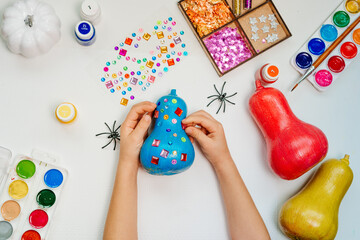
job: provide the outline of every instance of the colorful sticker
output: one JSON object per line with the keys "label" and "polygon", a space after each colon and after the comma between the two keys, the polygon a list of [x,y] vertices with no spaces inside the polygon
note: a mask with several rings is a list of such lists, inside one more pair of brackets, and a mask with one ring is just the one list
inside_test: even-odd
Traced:
{"label": "colorful sticker", "polygon": [[[156,77],[162,77],[168,72],[170,67],[174,67],[181,60],[180,57],[187,55],[183,36],[185,32],[181,30],[172,17],[169,17],[164,20],[158,20],[150,29],[140,28],[131,32],[112,48],[115,52],[113,59],[105,59],[104,64],[101,68],[100,82],[105,85],[105,89],[112,93],[118,92],[125,97],[130,90],[132,95],[128,98],[122,98],[120,102],[122,106],[127,106],[130,101],[135,99],[135,95],[140,93],[149,89],[151,85],[155,83]],[[146,53],[145,56],[134,55],[140,51],[140,53]],[[143,83],[144,79],[148,81]],[[121,85],[117,85],[121,81]]]}

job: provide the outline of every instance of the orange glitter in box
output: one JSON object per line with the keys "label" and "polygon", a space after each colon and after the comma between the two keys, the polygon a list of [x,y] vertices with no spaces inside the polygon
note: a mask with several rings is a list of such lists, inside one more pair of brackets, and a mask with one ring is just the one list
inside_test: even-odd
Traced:
{"label": "orange glitter in box", "polygon": [[125,74],[125,78],[129,78],[131,76],[129,74]]}
{"label": "orange glitter in box", "polygon": [[233,18],[232,14],[229,8],[224,2],[223,0],[185,0],[181,3],[190,20],[196,29],[200,37],[204,36],[210,33],[224,25],[232,20]]}
{"label": "orange glitter in box", "polygon": [[170,45],[171,48],[174,48],[175,46],[174,42],[173,44],[172,42]]}

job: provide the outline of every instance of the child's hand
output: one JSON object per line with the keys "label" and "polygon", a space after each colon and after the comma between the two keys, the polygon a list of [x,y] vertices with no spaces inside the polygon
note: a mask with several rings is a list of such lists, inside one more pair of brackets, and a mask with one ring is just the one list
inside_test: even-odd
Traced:
{"label": "child's hand", "polygon": [[200,147],[203,152],[205,156],[215,168],[222,161],[228,161],[231,157],[227,144],[222,124],[217,121],[208,113],[202,110],[190,115],[181,122],[188,127],[184,130],[189,136],[194,138],[199,143]]}
{"label": "child's hand", "polygon": [[135,165],[137,168],[139,163],[138,161],[139,159],[140,150],[147,134],[147,131],[151,123],[151,119],[152,113],[156,108],[156,104],[151,102],[142,102],[137,104],[132,107],[125,120],[122,124],[120,130],[120,162],[126,162]]}

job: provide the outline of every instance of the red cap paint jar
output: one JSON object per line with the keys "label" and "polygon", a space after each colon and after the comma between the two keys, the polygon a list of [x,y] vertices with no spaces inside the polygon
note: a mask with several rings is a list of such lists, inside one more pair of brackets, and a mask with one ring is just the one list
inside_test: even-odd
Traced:
{"label": "red cap paint jar", "polygon": [[324,70],[319,70],[315,75],[315,80],[318,85],[322,87],[326,87],[330,85],[332,83],[333,77],[331,73],[327,70],[323,69]]}
{"label": "red cap paint jar", "polygon": [[345,62],[342,57],[335,55],[336,56],[332,56],[328,61],[328,66],[331,71],[335,73],[339,73],[343,71],[345,67]]}
{"label": "red cap paint jar", "polygon": [[268,84],[273,83],[278,80],[279,76],[279,71],[278,67],[272,64],[264,64],[260,69],[259,68],[255,74],[255,79],[257,80],[261,80],[263,83]]}
{"label": "red cap paint jar", "polygon": [[344,42],[340,48],[340,52],[343,57],[347,59],[351,59],[355,57],[357,54],[357,48],[355,44],[351,42]]}
{"label": "red cap paint jar", "polygon": [[48,222],[48,216],[46,212],[40,209],[37,209],[32,212],[29,217],[29,222],[31,226],[37,229],[41,229],[41,228],[45,227]]}
{"label": "red cap paint jar", "polygon": [[37,231],[33,230],[29,230],[24,233],[23,234],[21,238],[21,240],[41,240],[41,236],[40,235]]}

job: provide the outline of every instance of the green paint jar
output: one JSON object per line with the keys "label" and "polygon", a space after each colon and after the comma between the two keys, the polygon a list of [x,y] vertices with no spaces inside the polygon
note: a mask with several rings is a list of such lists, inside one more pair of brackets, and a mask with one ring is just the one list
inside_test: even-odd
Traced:
{"label": "green paint jar", "polygon": [[346,27],[350,22],[350,18],[348,14],[344,11],[338,11],[334,14],[333,19],[333,21],[336,26],[341,27]]}
{"label": "green paint jar", "polygon": [[47,208],[51,207],[55,202],[56,200],[56,196],[54,192],[52,190],[48,189],[42,189],[37,195],[36,200],[40,207]]}
{"label": "green paint jar", "polygon": [[35,164],[32,161],[28,160],[22,160],[17,164],[16,169],[16,171],[18,176],[24,179],[28,179],[32,177],[35,174],[36,170]]}

